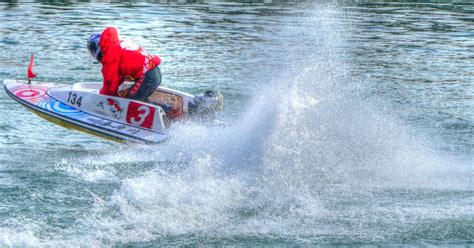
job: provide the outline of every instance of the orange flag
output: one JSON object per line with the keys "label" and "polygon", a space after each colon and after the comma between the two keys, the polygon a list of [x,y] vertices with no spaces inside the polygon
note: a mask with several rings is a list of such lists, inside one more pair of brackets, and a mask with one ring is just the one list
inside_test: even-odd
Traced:
{"label": "orange flag", "polygon": [[33,73],[34,57],[34,56],[32,53],[30,60],[29,66],[28,67],[28,71],[27,75],[29,79],[36,77],[37,74],[35,73]]}

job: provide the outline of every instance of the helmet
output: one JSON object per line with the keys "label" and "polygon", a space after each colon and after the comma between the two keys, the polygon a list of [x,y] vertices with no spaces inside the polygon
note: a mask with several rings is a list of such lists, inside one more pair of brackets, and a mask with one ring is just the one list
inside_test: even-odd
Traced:
{"label": "helmet", "polygon": [[100,62],[102,58],[102,54],[101,52],[99,43],[100,39],[100,35],[99,33],[95,33],[89,36],[87,43],[87,47],[89,52],[93,58]]}

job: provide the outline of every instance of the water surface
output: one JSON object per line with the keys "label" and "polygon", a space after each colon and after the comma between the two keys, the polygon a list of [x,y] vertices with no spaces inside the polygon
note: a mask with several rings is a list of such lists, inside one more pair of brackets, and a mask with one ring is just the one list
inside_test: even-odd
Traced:
{"label": "water surface", "polygon": [[0,100],[0,244],[18,246],[78,246],[141,245],[145,246],[202,244],[279,245],[351,244],[394,245],[472,245],[474,237],[473,205],[474,105],[474,7],[468,4],[404,3],[323,4],[311,3],[269,5],[223,4],[88,3],[66,4],[1,2],[0,7],[0,79],[24,78],[30,53],[35,53],[37,80],[69,83],[100,80],[100,66],[93,63],[85,49],[86,39],[91,32],[98,32],[108,25],[116,25],[123,37],[137,42],[162,58],[163,85],[197,94],[208,89],[220,90],[225,97],[225,106],[219,118],[232,123],[229,127],[210,128],[200,123],[183,123],[172,128],[172,137],[168,142],[154,146],[122,145],[56,126],[33,115],[1,91]]}

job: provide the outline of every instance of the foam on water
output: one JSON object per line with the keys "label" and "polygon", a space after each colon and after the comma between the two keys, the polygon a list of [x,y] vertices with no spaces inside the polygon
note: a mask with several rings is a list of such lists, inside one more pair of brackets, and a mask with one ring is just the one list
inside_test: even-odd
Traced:
{"label": "foam on water", "polygon": [[[186,123],[173,128],[171,140],[156,146],[121,146],[115,151],[86,158],[66,160],[57,165],[58,169],[86,181],[112,180],[121,184],[110,196],[101,197],[91,192],[94,202],[92,209],[73,225],[74,235],[59,236],[61,240],[39,241],[27,231],[14,234],[2,229],[3,244],[11,244],[12,240],[21,240],[15,245],[48,244],[79,245],[87,241],[92,245],[155,241],[187,243],[247,237],[269,241],[278,239],[305,244],[326,240],[367,241],[392,239],[401,240],[423,228],[412,223],[415,218],[421,225],[434,219],[460,219],[472,217],[469,207],[472,197],[464,198],[447,206],[438,204],[427,192],[440,191],[472,190],[472,184],[463,174],[473,175],[468,166],[455,163],[412,135],[412,131],[393,116],[381,113],[378,101],[362,98],[367,82],[360,82],[350,76],[350,65],[339,57],[344,56],[342,48],[349,45],[344,38],[353,29],[336,21],[343,15],[336,7],[320,5],[307,20],[314,24],[314,30],[305,30],[315,43],[311,50],[301,50],[297,47],[288,50],[288,56],[296,58],[294,64],[272,80],[268,87],[262,89],[245,115],[228,127],[211,127],[197,123]],[[125,170],[131,174],[119,173],[116,164],[129,166],[146,164],[143,171]],[[427,201],[412,199],[424,194],[428,195]],[[433,226],[435,235],[443,235]],[[302,31],[290,29],[287,33]]]}

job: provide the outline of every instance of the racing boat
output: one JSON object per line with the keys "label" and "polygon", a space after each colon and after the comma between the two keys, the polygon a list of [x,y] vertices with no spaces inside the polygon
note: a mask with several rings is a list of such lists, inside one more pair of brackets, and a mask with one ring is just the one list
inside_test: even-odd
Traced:
{"label": "racing boat", "polygon": [[167,127],[172,124],[174,120],[192,117],[203,117],[211,115],[220,109],[222,102],[222,95],[209,91],[199,95],[194,95],[161,86],[148,98],[149,102],[144,102],[123,98],[98,94],[102,83],[87,82],[71,84],[63,84],[44,82],[33,82],[22,80],[4,80],[4,88],[9,96],[36,114],[45,119],[61,126],[82,131],[115,141],[147,143],[159,143],[168,137]]}

